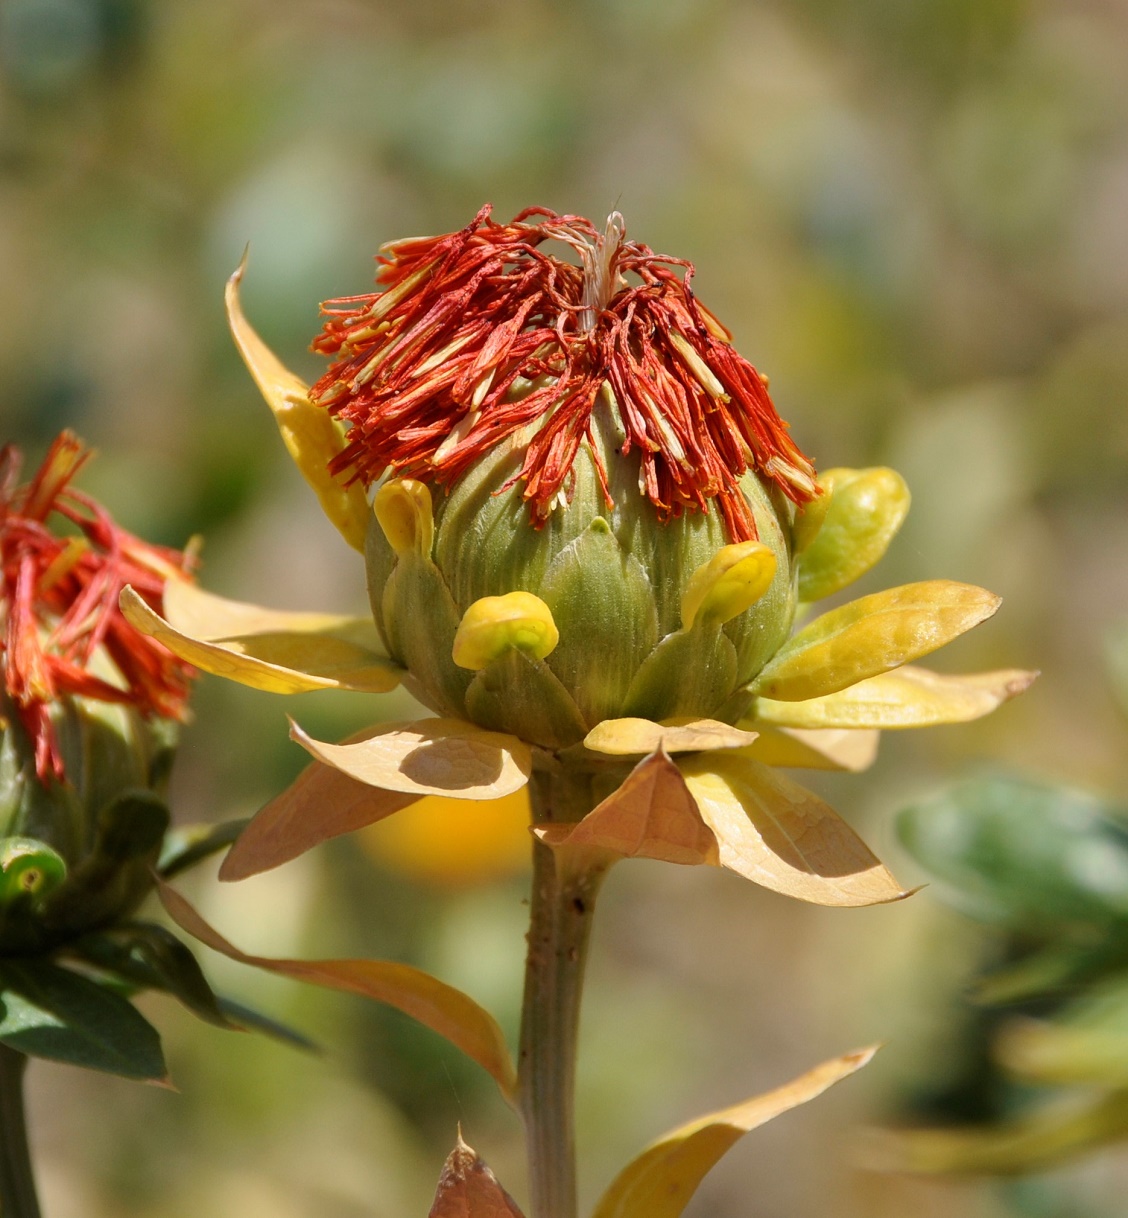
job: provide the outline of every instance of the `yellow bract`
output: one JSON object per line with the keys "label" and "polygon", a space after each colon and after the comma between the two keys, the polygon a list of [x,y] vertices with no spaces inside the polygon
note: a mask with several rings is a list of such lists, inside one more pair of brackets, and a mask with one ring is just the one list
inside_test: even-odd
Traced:
{"label": "yellow bract", "polygon": [[841,906],[861,906],[897,900],[908,895],[851,828],[828,804],[767,766],[738,754],[719,753],[679,761],[678,766],[702,816],[718,840],[720,864],[769,889],[817,904]]}
{"label": "yellow bract", "polygon": [[999,597],[979,587],[943,580],[913,583],[867,596],[832,610],[811,622],[788,641],[764,668],[752,686],[755,693],[766,698],[790,701],[811,699],[830,694],[932,652],[991,616],[1002,602]]}
{"label": "yellow bract", "polygon": [[478,672],[512,648],[538,660],[545,658],[557,646],[559,635],[551,611],[539,597],[526,592],[513,592],[505,595],[481,598],[470,605],[462,617],[455,636],[452,654],[455,663],[460,667]]}
{"label": "yellow bract", "polygon": [[425,484],[413,479],[404,478],[386,482],[375,494],[372,505],[376,518],[390,545],[397,555],[414,552],[429,558],[435,536],[431,494]]}
{"label": "yellow bract", "polygon": [[842,468],[827,470],[818,479],[825,492],[814,512],[806,511],[796,518],[795,543],[799,558],[798,594],[801,601],[814,601],[831,595],[860,577],[881,559],[906,517],[911,499],[903,478],[891,468],[879,467],[858,470]]}
{"label": "yellow bract", "polygon": [[772,582],[777,566],[775,555],[769,547],[755,540],[722,547],[710,560],[695,570],[682,596],[681,613],[683,627],[688,630],[698,621],[720,625],[748,609],[762,597]]}
{"label": "yellow bract", "polygon": [[584,745],[590,750],[614,756],[646,755],[660,748],[669,753],[746,747],[756,739],[756,732],[742,730],[714,720],[704,719],[666,725],[640,718],[605,719],[585,736]]}
{"label": "yellow bract", "polygon": [[165,587],[166,619],[159,615],[128,585],[119,596],[122,613],[137,630],[151,636],[197,668],[269,692],[288,694],[318,689],[345,689],[364,692],[387,692],[398,684],[401,668],[379,652],[375,628],[369,620],[323,614],[287,613],[213,596],[182,580],[170,580]]}
{"label": "yellow bract", "polygon": [[802,729],[771,726],[756,720],[757,739],[746,751],[746,755],[769,766],[788,768],[804,768],[858,772],[864,771],[876,760],[880,735],[878,730]]}
{"label": "yellow bract", "polygon": [[668,1133],[654,1143],[619,1174],[598,1203],[591,1218],[678,1218],[706,1174],[743,1135],[813,1098],[867,1064],[877,1050],[874,1046],[832,1059],[779,1088],[732,1107],[705,1116]]}
{"label": "yellow bract", "polygon": [[799,728],[868,728],[890,730],[972,721],[995,710],[1003,702],[1025,690],[1038,674],[1021,670],[1005,670],[965,675],[944,675],[908,665],[867,679],[834,693],[802,701],[778,701],[766,698],[757,700],[754,721]]}
{"label": "yellow bract", "polygon": [[532,748],[515,736],[484,730],[461,720],[433,718],[410,723],[383,724],[365,739],[339,745],[314,740],[291,721],[291,737],[318,760],[367,785],[407,794],[452,796],[463,800],[489,800],[506,795],[526,785],[532,766]]}
{"label": "yellow bract", "polygon": [[363,553],[369,512],[363,488],[358,482],[345,487],[328,472],[328,464],[343,448],[345,443],[342,429],[327,411],[310,401],[306,384],[282,365],[246,320],[239,299],[239,286],[247,264],[245,257],[228,281],[225,297],[230,330],[242,357],[272,412],[283,440],[291,457],[317,496],[324,512],[351,547]]}

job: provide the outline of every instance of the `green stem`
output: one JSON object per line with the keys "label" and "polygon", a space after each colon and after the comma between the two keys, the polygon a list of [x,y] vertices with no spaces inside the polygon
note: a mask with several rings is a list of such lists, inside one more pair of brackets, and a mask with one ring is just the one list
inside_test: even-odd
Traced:
{"label": "green stem", "polygon": [[23,1077],[27,1062],[24,1055],[4,1045],[0,1045],[0,1214],[5,1218],[41,1218],[27,1136],[23,1090]]}
{"label": "green stem", "polygon": [[[577,1040],[585,961],[596,896],[607,865],[605,860],[577,850],[551,849],[536,840],[519,1057],[519,1100],[526,1127],[532,1218],[576,1218],[577,1204],[574,1117],[574,1088]],[[594,806],[588,776],[536,773],[530,787],[535,824],[576,822]]]}

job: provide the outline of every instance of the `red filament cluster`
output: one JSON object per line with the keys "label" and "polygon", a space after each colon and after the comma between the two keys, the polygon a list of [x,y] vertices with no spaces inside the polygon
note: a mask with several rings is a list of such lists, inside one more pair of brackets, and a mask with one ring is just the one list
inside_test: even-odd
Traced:
{"label": "red filament cluster", "polygon": [[[160,644],[134,630],[119,612],[118,595],[127,582],[159,612],[166,578],[185,575],[190,565],[186,554],[150,545],[119,527],[100,504],[69,485],[91,454],[71,432],[59,434],[30,482],[18,485],[22,457],[13,445],[0,449],[0,650],[5,688],[34,746],[38,778],[65,778],[63,763],[49,707],[59,696],[78,695],[108,702],[131,704],[144,714],[181,718],[193,670]],[[87,669],[97,648],[102,647],[121,676],[120,686]],[[73,526],[61,536],[54,528],[59,518]]]}
{"label": "red filament cluster", "polygon": [[[748,469],[801,505],[817,495],[813,466],[796,446],[770,400],[764,378],[731,346],[731,334],[696,300],[690,288],[693,266],[626,239],[620,216],[613,215],[602,235],[588,220],[532,208],[505,225],[492,221],[488,204],[465,229],[446,235],[395,242],[381,249],[376,294],[329,301],[322,308],[328,319],[312,347],[335,360],[311,391],[312,399],[349,424],[348,443],[331,470],[371,483],[387,471],[450,487],[491,449],[528,425],[536,425],[513,483],[520,481],[536,525],[572,496],[573,464],[581,444],[588,443],[609,504],[607,471],[592,435],[593,412],[602,399],[627,437],[620,452],[640,454],[639,487],[664,520],[716,500],[732,541],[756,539],[755,521],[737,482]],[[539,248],[549,240],[564,242],[579,255],[578,267]]]}

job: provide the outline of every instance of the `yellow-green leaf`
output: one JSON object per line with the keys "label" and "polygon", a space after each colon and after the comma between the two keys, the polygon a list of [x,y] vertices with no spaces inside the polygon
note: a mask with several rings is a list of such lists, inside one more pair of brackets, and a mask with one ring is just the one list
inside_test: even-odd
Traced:
{"label": "yellow-green leaf", "polygon": [[375,734],[362,741],[335,745],[311,739],[297,724],[291,722],[291,737],[318,760],[363,783],[388,790],[417,795],[440,795],[472,800],[490,800],[510,793],[526,785],[532,766],[531,748],[514,735],[484,730],[460,719],[430,718],[408,723],[382,724]]}
{"label": "yellow-green leaf", "polygon": [[864,680],[833,693],[796,702],[759,698],[754,708],[756,720],[784,727],[823,729],[829,728],[893,730],[965,722],[980,718],[1029,687],[1038,673],[1021,670],[1002,670],[966,675],[945,675],[909,665]]}
{"label": "yellow-green leaf", "polygon": [[121,611],[134,628],[157,639],[170,650],[199,669],[268,692],[288,694],[318,689],[341,689],[383,693],[395,687],[402,669],[379,651],[374,625],[367,619],[308,613],[285,613],[213,596],[180,579],[167,581],[165,593],[166,619],[159,615],[127,584],[120,596]]}
{"label": "yellow-green leaf", "polygon": [[747,747],[756,739],[756,733],[735,728],[715,720],[701,719],[667,725],[641,718],[606,719],[589,732],[584,741],[585,747],[593,751],[615,756],[646,755],[661,748],[670,753]]}
{"label": "yellow-green leaf", "polygon": [[273,414],[282,438],[291,457],[317,496],[325,514],[351,547],[363,553],[367,526],[371,512],[361,483],[344,486],[329,473],[328,464],[345,446],[344,431],[328,412],[310,401],[306,384],[281,364],[244,317],[239,298],[239,286],[247,264],[246,256],[227,282],[225,300],[231,333],[246,365]]}
{"label": "yellow-green leaf", "polygon": [[416,802],[421,796],[385,790],[362,783],[336,769],[315,761],[309,765],[289,787],[263,807],[239,836],[220,867],[219,878],[225,881],[236,881],[269,870],[295,858],[324,841],[374,823]]}
{"label": "yellow-green leaf", "polygon": [[836,906],[862,906],[893,901],[908,895],[845,821],[824,801],[773,769],[746,756],[727,752],[684,758],[677,763],[705,821],[719,841],[719,864],[769,889],[816,904]]}
{"label": "yellow-green leaf", "polygon": [[456,1146],[445,1163],[429,1218],[523,1218],[521,1211],[511,1197],[505,1192],[488,1166],[463,1140],[460,1130]]}
{"label": "yellow-green leaf", "polygon": [[718,863],[717,840],[704,822],[679,770],[664,752],[656,752],[639,763],[618,789],[599,804],[577,824],[546,825],[534,831],[549,845],[591,848],[618,857],[642,857],[689,865]]}
{"label": "yellow-green leaf", "polygon": [[829,596],[852,583],[880,560],[905,519],[910,505],[909,491],[902,477],[894,470],[884,467],[864,469],[839,468],[823,471],[818,483],[825,488],[827,501],[816,534],[808,541],[805,526],[799,524],[798,596],[801,601],[809,602]]}
{"label": "yellow-green leaf", "polygon": [[873,1046],[826,1062],[781,1087],[729,1108],[715,1112],[674,1130],[656,1141],[618,1175],[596,1206],[591,1218],[678,1218],[706,1174],[734,1144],[748,1132],[815,1097],[867,1064],[877,1049]]}
{"label": "yellow-green leaf", "polygon": [[830,611],[804,626],[766,665],[752,687],[757,696],[790,702],[822,697],[926,655],[949,642],[992,615],[1001,603],[999,596],[978,587],[945,580],[933,580],[906,585],[869,595]]}
{"label": "yellow-green leaf", "polygon": [[213,929],[178,891],[158,879],[159,896],[167,913],[181,928],[212,949],[238,962],[326,988],[348,992],[393,1006],[439,1034],[480,1065],[496,1080],[504,1096],[512,1102],[516,1080],[514,1068],[501,1029],[491,1015],[465,994],[422,971],[402,963],[364,959],[318,960],[310,961],[268,958],[243,953]]}
{"label": "yellow-green leaf", "polygon": [[758,734],[756,741],[743,751],[748,756],[769,766],[859,772],[869,768],[876,759],[880,735],[877,730],[803,729],[770,726],[756,721],[749,721],[755,724]]}
{"label": "yellow-green leaf", "polygon": [[1045,1170],[1076,1155],[1123,1138],[1128,1132],[1128,1090],[1119,1089],[1094,1095],[1083,1093],[1062,1104],[1051,1104],[1028,1115],[992,1125],[875,1131],[865,1149],[866,1166],[883,1171],[970,1175],[1006,1175]]}

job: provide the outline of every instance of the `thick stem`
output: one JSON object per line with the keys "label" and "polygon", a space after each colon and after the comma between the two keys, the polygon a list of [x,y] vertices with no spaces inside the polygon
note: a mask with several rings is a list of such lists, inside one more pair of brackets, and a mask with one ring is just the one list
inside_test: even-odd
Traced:
{"label": "thick stem", "polygon": [[[607,865],[602,859],[570,849],[551,849],[538,841],[534,845],[534,868],[519,1059],[519,1097],[526,1128],[532,1218],[576,1218],[577,1204],[574,1120],[574,1087],[577,1040],[585,960],[596,895]],[[593,806],[590,780],[585,775],[536,774],[530,787],[536,824],[579,821]]]}
{"label": "thick stem", "polygon": [[23,1091],[23,1077],[27,1061],[24,1055],[4,1045],[0,1045],[0,1215],[4,1218],[41,1218],[36,1191],[27,1136]]}

